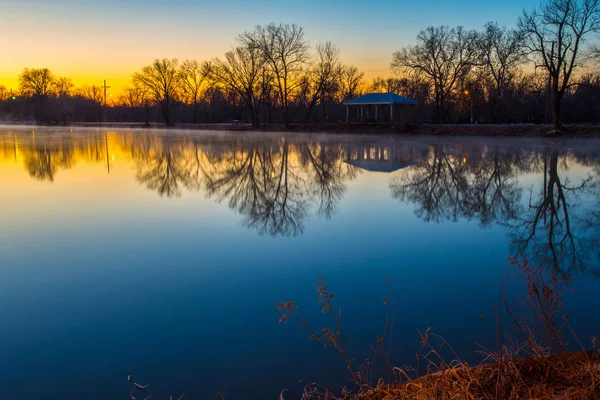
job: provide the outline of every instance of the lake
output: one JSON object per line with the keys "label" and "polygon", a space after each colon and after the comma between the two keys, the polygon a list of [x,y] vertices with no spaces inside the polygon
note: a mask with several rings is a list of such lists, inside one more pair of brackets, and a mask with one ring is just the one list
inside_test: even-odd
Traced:
{"label": "lake", "polygon": [[506,258],[521,254],[567,276],[573,289],[564,298],[570,321],[585,346],[600,329],[600,280],[600,141],[509,138],[441,138],[437,137],[204,132],[168,130],[118,130],[5,126],[0,128],[0,379],[3,399],[126,399],[130,391],[129,374],[139,384],[151,384],[154,399],[177,397],[185,388],[189,399],[208,399],[227,389],[226,399],[275,398],[286,388],[289,398],[299,398],[304,383],[317,381],[338,389],[349,381],[340,357],[312,340],[294,321],[279,325],[276,302],[292,299],[315,331],[332,322],[319,311],[316,282],[322,275],[340,308],[345,341],[356,360],[365,360],[384,325],[386,314],[383,298],[392,299],[386,276],[390,278],[397,310],[391,355],[397,365],[414,365],[421,332],[428,328],[444,337],[466,360],[479,361],[478,349],[495,347],[495,310],[499,307],[501,283],[509,300],[518,300],[524,285]]}

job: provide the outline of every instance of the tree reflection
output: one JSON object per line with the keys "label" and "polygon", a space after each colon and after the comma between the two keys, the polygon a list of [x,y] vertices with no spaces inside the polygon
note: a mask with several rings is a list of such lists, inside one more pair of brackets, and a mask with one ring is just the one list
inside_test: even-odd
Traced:
{"label": "tree reflection", "polygon": [[503,221],[515,218],[519,212],[519,205],[522,195],[522,189],[518,181],[518,175],[532,165],[529,157],[522,153],[516,153],[502,154],[499,148],[495,148],[478,162],[469,162],[469,171],[472,175],[470,203],[469,207],[473,215],[477,217],[482,226],[488,226],[496,221]]}
{"label": "tree reflection", "polygon": [[599,223],[593,219],[595,212],[589,212],[581,202],[581,195],[590,194],[589,190],[594,189],[594,177],[590,175],[576,184],[571,184],[568,178],[562,179],[559,172],[559,159],[562,158],[562,169],[568,170],[567,157],[560,157],[558,150],[552,149],[549,155],[544,151],[543,157],[543,180],[538,195],[534,196],[533,188],[527,208],[522,215],[506,222],[506,225],[511,229],[510,233],[514,252],[529,252],[538,261],[562,270],[567,276],[584,268],[585,261],[589,259],[590,244],[589,233],[593,237],[597,237]]}
{"label": "tree reflection", "polygon": [[[576,183],[571,183],[568,178],[561,178],[561,170],[568,170],[569,155],[561,155],[557,149],[540,155],[534,151],[505,152],[498,148],[472,149],[466,154],[457,146],[434,146],[426,160],[400,173],[390,184],[392,196],[401,201],[416,204],[415,214],[424,220],[438,222],[476,219],[482,227],[497,223],[505,227],[511,240],[512,254],[517,255],[521,253],[526,254],[534,260],[561,270],[567,275],[591,266],[589,261],[598,256],[598,239],[600,228],[600,213],[584,199],[599,198],[597,176],[589,176]],[[541,181],[532,188],[528,201],[523,199],[524,186],[519,182],[519,176],[531,172],[539,173]],[[584,157],[590,166],[589,157]]]}
{"label": "tree reflection", "polygon": [[346,156],[342,146],[325,146],[318,144],[312,144],[308,143],[302,147],[301,157],[303,165],[307,167],[308,185],[308,189],[311,196],[318,199],[317,216],[323,216],[328,219],[337,212],[337,204],[341,199],[346,189],[345,181],[354,179],[358,173],[357,169],[351,165],[344,162]]}
{"label": "tree reflection", "polygon": [[307,213],[308,201],[302,189],[302,178],[290,164],[290,144],[284,140],[279,144],[267,143],[255,145],[241,151],[236,149],[219,157],[210,157],[208,165],[204,172],[205,185],[209,196],[216,196],[219,201],[227,199],[230,207],[237,210],[244,218],[243,225],[257,230],[260,234],[295,236],[302,233],[304,229],[303,221]]}
{"label": "tree reflection", "polygon": [[220,201],[228,200],[229,207],[236,210],[244,217],[243,225],[264,234],[275,236],[295,236],[304,232],[304,222],[311,208],[316,207],[316,215],[328,218],[333,214],[346,188],[345,181],[354,178],[356,174],[355,168],[344,163],[344,153],[341,146],[325,146],[318,144],[310,144],[295,145],[285,138],[280,141],[271,141],[237,146],[224,152],[211,154],[204,170],[204,181],[208,195],[216,197]]}
{"label": "tree reflection", "polygon": [[71,168],[74,164],[74,155],[73,148],[68,146],[49,147],[45,146],[41,146],[25,153],[24,162],[27,170],[30,176],[40,181],[45,181],[54,182],[55,176],[57,172],[60,168]]}
{"label": "tree reflection", "polygon": [[418,204],[416,215],[427,222],[431,221],[440,222],[446,220],[456,221],[460,216],[468,216],[469,212],[467,206],[468,184],[465,178],[466,166],[461,161],[460,155],[453,154],[442,146],[435,146],[427,160],[416,167],[404,171],[396,178],[392,180],[391,186],[392,196],[398,200]]}
{"label": "tree reflection", "polygon": [[107,148],[106,135],[73,136],[68,134],[49,132],[39,135],[34,132],[16,131],[0,136],[0,154],[10,155],[17,161],[21,158],[25,169],[32,178],[44,182],[54,182],[56,176],[61,169],[71,169],[81,160],[92,162],[104,161]]}
{"label": "tree reflection", "polygon": [[498,149],[494,149],[483,158],[481,152],[467,155],[458,149],[439,145],[433,147],[428,158],[415,166],[404,171],[392,181],[390,186],[393,197],[401,201],[417,204],[416,215],[428,222],[456,221],[460,218],[472,219],[477,218],[481,226],[487,226],[497,220],[510,218],[516,215],[516,208],[521,197],[521,190],[518,184],[516,166],[523,163],[518,154],[509,156],[500,153]]}
{"label": "tree reflection", "polygon": [[149,189],[155,191],[161,196],[171,197],[175,196],[177,197],[181,196],[183,188],[190,190],[199,187],[198,174],[194,174],[193,163],[186,153],[183,143],[178,140],[168,140],[160,138],[156,144],[152,145],[151,138],[146,137],[144,141],[137,147],[133,154],[137,170],[136,179]]}

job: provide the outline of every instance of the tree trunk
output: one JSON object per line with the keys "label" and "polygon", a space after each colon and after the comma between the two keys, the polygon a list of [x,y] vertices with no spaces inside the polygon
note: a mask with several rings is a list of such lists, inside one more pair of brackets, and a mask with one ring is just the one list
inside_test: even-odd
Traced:
{"label": "tree trunk", "polygon": [[170,108],[168,103],[166,102],[164,102],[162,106],[163,115],[164,117],[165,123],[167,126],[171,126],[172,124],[170,113]]}
{"label": "tree trunk", "polygon": [[435,100],[436,116],[436,122],[439,124],[441,121],[441,111],[440,113],[441,105],[440,96],[439,92],[436,92]]}
{"label": "tree trunk", "polygon": [[316,103],[317,99],[317,95],[315,95],[311,100],[311,101],[308,106],[305,116],[303,124],[304,129],[305,128],[308,122],[312,111]]}
{"label": "tree trunk", "polygon": [[194,101],[193,108],[193,122],[194,124],[197,123],[197,112],[198,106],[197,108],[197,103],[198,102]]}
{"label": "tree trunk", "polygon": [[325,123],[325,98],[324,94],[322,94],[321,99],[321,124],[324,129]]}
{"label": "tree trunk", "polygon": [[287,106],[282,106],[282,112],[283,122],[285,127],[288,128],[290,127],[289,120],[288,111]]}
{"label": "tree trunk", "polygon": [[145,110],[145,114],[146,120],[145,124],[146,126],[150,126],[150,108],[148,103],[146,102],[144,106]]}
{"label": "tree trunk", "polygon": [[560,93],[555,91],[553,94],[552,103],[553,126],[555,133],[559,133],[562,131],[561,114],[561,101],[562,97]]}
{"label": "tree trunk", "polygon": [[250,114],[251,121],[252,127],[256,127],[256,114],[253,106],[252,105],[248,105],[248,107]]}

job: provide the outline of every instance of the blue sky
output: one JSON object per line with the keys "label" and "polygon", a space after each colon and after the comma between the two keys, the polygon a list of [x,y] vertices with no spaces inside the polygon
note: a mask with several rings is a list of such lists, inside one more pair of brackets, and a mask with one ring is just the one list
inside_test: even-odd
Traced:
{"label": "blue sky", "polygon": [[430,25],[462,25],[467,28],[480,29],[488,20],[512,27],[524,8],[530,9],[539,4],[538,0],[484,2],[472,0],[453,1],[355,0],[306,0],[302,1],[290,0],[219,1],[187,0],[172,1],[160,0],[0,0],[0,22],[4,27],[0,42],[0,52],[9,55],[8,60],[0,65],[0,84],[18,74],[22,68],[46,66],[63,75],[74,75],[74,80],[100,79],[101,73],[110,78],[126,81],[131,73],[156,58],[169,57],[207,59],[221,55],[234,45],[234,39],[240,33],[257,25],[271,22],[296,23],[304,27],[310,44],[330,40],[341,49],[343,61],[356,65],[369,76],[388,75],[391,54],[403,45],[413,43],[419,31]]}

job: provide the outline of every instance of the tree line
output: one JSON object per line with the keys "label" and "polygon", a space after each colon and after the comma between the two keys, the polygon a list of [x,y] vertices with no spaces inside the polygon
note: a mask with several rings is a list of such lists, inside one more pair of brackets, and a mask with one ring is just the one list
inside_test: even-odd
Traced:
{"label": "tree line", "polygon": [[345,119],[344,101],[368,92],[392,92],[418,100],[418,117],[420,121],[444,122],[519,123],[552,123],[556,132],[561,132],[564,122],[599,122],[600,74],[593,72],[599,52],[596,41],[600,28],[600,0],[544,0],[539,7],[521,14],[514,29],[508,29],[494,22],[487,23],[482,31],[467,30],[462,27],[428,27],[418,34],[414,45],[404,47],[393,53],[391,64],[392,78],[375,78],[369,83],[355,66],[342,63],[339,48],[330,42],[309,45],[303,28],[294,24],[275,24],[262,25],[238,35],[235,46],[222,57],[206,61],[167,59],[158,59],[133,74],[130,83],[118,98],[106,100],[102,86],[91,85],[75,88],[70,78],[56,76],[48,69],[25,68],[19,76],[19,89],[12,93],[0,86],[1,115],[6,119],[63,123],[74,121],[164,122],[168,125],[176,123],[248,122],[257,128],[260,124],[277,123],[289,127],[293,124],[340,122]]}

